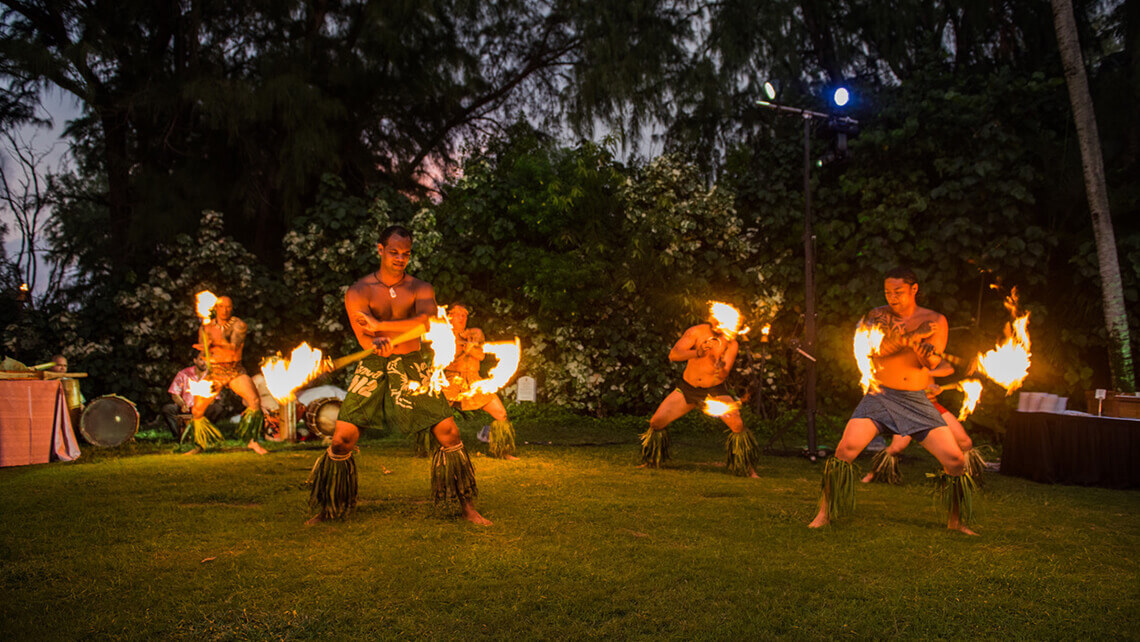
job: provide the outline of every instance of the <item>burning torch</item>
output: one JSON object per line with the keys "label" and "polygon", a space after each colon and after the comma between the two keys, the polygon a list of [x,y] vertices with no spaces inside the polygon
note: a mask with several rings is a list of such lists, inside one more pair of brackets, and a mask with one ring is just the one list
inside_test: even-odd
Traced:
{"label": "burning torch", "polygon": [[211,311],[217,302],[218,297],[208,290],[204,290],[196,295],[196,311],[201,320],[201,325],[199,329],[200,342],[203,347],[203,352],[208,368],[210,363],[209,354],[209,338],[205,328],[210,322]]}

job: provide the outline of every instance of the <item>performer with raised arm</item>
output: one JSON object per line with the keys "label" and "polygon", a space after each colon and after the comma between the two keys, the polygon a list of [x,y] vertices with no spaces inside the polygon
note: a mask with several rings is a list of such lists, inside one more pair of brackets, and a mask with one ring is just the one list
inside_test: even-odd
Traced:
{"label": "performer with raised arm", "polygon": [[470,392],[471,384],[480,380],[480,364],[485,357],[483,348],[485,337],[481,329],[466,326],[470,311],[462,302],[450,305],[447,313],[457,342],[456,357],[444,370],[450,385],[443,392],[453,406],[465,411],[482,409],[492,417],[489,435],[489,451],[491,456],[509,460],[517,460],[514,430],[501,400],[496,393]]}
{"label": "performer with raised arm", "polygon": [[263,435],[265,422],[256,388],[241,362],[244,343],[248,330],[247,323],[233,315],[234,304],[228,296],[218,297],[214,306],[215,318],[214,322],[203,325],[200,331],[200,342],[193,347],[208,353],[207,373],[205,379],[211,383],[211,390],[208,396],[195,395],[190,426],[181,439],[192,438],[195,448],[183,454],[191,455],[199,453],[212,444],[222,440],[220,432],[206,417],[206,411],[223,389],[229,387],[243,400],[245,407],[238,428],[237,435],[240,440],[247,440],[247,447],[260,455],[267,452],[259,443]]}
{"label": "performer with raised arm", "polygon": [[751,431],[745,427],[725,382],[734,364],[738,350],[738,343],[734,336],[736,328],[723,328],[715,315],[710,314],[708,321],[688,328],[670,351],[669,360],[675,362],[685,362],[685,369],[675,389],[667,395],[650,420],[649,427],[642,437],[642,467],[658,467],[670,458],[670,443],[667,426],[708,400],[725,404],[725,411],[719,415],[730,431],[726,443],[728,471],[735,475],[757,477],[755,470],[759,457],[759,447]]}
{"label": "performer with raised arm", "polygon": [[932,310],[917,306],[918,280],[913,272],[904,268],[895,268],[885,274],[884,291],[888,305],[875,308],[864,317],[862,324],[879,328],[885,336],[872,359],[876,388],[866,394],[848,422],[834,456],[825,463],[819,512],[809,526],[816,529],[854,508],[854,488],[857,472],[853,461],[879,432],[909,436],[919,441],[943,466],[944,472],[939,481],[949,512],[947,528],[975,535],[965,524],[970,520],[975,484],[964,472],[964,458],[951,432],[924,392],[930,380],[930,371],[938,366],[947,343],[948,325],[944,316]]}
{"label": "performer with raised arm", "polygon": [[452,416],[452,409],[441,393],[432,393],[429,381],[433,355],[417,338],[393,345],[391,340],[408,331],[427,327],[430,319],[438,313],[432,285],[406,274],[413,244],[412,232],[400,226],[391,226],[382,231],[378,245],[381,268],[357,281],[345,294],[345,308],[359,344],[366,349],[375,348],[376,352],[359,363],[339,412],[331,447],[314,463],[310,502],[319,512],[306,523],[311,524],[344,517],[355,508],[357,491],[357,469],[353,454],[362,428],[395,428],[406,434],[429,430],[440,445],[432,460],[431,483],[434,499],[457,498],[464,519],[479,525],[491,525],[472,505],[477,493],[474,470]]}

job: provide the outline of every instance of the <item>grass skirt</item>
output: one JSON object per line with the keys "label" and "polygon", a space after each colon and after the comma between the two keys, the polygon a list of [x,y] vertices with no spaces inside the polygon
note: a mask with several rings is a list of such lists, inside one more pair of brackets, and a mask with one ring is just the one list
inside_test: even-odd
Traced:
{"label": "grass skirt", "polygon": [[965,474],[969,475],[974,481],[980,483],[983,474],[985,470],[986,463],[982,455],[977,448],[972,448],[964,453],[965,459]]}
{"label": "grass skirt", "polygon": [[424,458],[429,457],[436,446],[432,432],[430,428],[426,428],[413,434],[414,456]]}
{"label": "grass skirt", "polygon": [[974,518],[974,500],[978,490],[977,484],[968,473],[954,477],[941,471],[929,476],[934,477],[936,496],[942,506],[949,513],[957,506],[959,521],[964,524],[970,524]]}
{"label": "grass skirt", "polygon": [[319,516],[322,520],[340,519],[352,513],[355,509],[358,489],[358,469],[352,452],[343,456],[334,454],[330,446],[316,461],[310,474],[309,480],[311,487],[309,503],[312,508],[319,509]]}
{"label": "grass skirt", "polygon": [[754,470],[759,461],[760,451],[756,440],[750,429],[746,428],[740,432],[729,432],[725,445],[727,458],[726,463],[728,472],[737,476],[749,476]]}
{"label": "grass skirt", "polygon": [[880,451],[873,457],[871,462],[873,477],[873,481],[882,482],[894,485],[901,484],[903,479],[899,465],[899,457],[885,449]]}
{"label": "grass skirt", "polygon": [[667,429],[654,430],[651,426],[641,437],[642,448],[641,452],[643,464],[656,468],[658,467],[670,458],[670,441]]}
{"label": "grass skirt", "polygon": [[448,448],[440,447],[432,458],[431,484],[434,501],[454,497],[461,502],[469,502],[477,496],[477,489],[473,465],[463,445],[459,444]]}
{"label": "grass skirt", "polygon": [[265,423],[265,415],[261,409],[247,409],[242,414],[237,430],[237,435],[238,439],[244,442],[261,440],[264,431]]}
{"label": "grass skirt", "polygon": [[840,517],[853,513],[855,506],[855,487],[858,476],[858,469],[854,464],[831,456],[825,464],[821,485],[822,499],[826,504],[829,519]]}
{"label": "grass skirt", "polygon": [[509,420],[497,421],[491,423],[489,437],[489,451],[492,457],[496,457],[503,458],[514,455],[516,450],[515,439],[515,433],[512,425]]}
{"label": "grass skirt", "polygon": [[224,441],[223,437],[218,429],[214,424],[204,417],[200,418],[192,419],[188,427],[182,434],[181,440],[185,441],[189,436],[195,447],[205,450],[214,444],[219,444]]}

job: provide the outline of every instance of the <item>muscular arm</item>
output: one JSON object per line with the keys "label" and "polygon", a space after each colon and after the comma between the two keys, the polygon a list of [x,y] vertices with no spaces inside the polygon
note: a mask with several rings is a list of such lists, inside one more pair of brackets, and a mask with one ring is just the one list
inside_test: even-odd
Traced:
{"label": "muscular arm", "polygon": [[669,354],[669,360],[675,362],[680,362],[687,361],[702,356],[696,346],[696,326],[687,330],[673,347]]}
{"label": "muscular arm", "polygon": [[879,327],[885,335],[879,347],[878,355],[884,357],[896,354],[905,350],[913,350],[924,367],[934,369],[942,362],[942,358],[936,354],[944,352],[948,339],[948,323],[943,315],[936,315],[936,319],[922,322],[915,330],[907,332],[902,320],[883,309],[879,308],[870,312],[864,319],[864,323]]}
{"label": "muscular arm", "polygon": [[[394,335],[427,323],[429,315],[418,314],[408,319],[392,320],[381,320],[373,316],[368,297],[366,288],[354,286],[349,288],[345,295],[345,305],[352,329],[361,347],[367,349],[375,347],[375,341],[379,336]],[[420,303],[417,297],[416,310],[419,313]],[[434,298],[432,298],[432,310],[434,313]]]}

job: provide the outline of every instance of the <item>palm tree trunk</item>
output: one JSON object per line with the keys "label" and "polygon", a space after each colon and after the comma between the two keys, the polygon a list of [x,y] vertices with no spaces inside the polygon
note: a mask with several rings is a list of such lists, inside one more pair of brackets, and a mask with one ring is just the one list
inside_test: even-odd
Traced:
{"label": "palm tree trunk", "polygon": [[1109,353],[1113,387],[1119,391],[1134,392],[1135,384],[1128,323],[1113,227],[1109,207],[1104,167],[1095,115],[1084,66],[1071,0],[1051,0],[1055,27],[1079,142],[1086,190],[1093,222],[1101,281],[1104,312],[1109,339]]}

